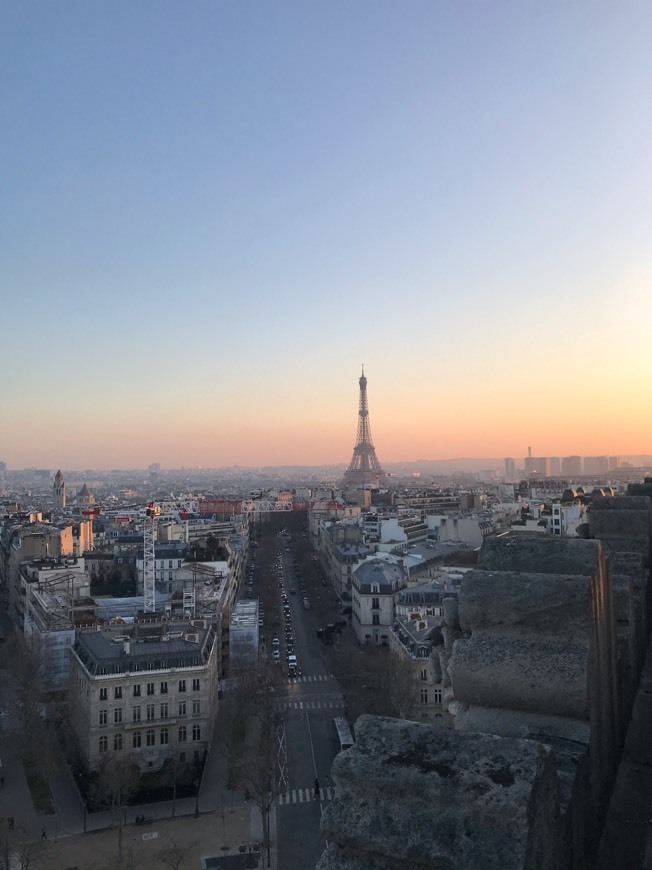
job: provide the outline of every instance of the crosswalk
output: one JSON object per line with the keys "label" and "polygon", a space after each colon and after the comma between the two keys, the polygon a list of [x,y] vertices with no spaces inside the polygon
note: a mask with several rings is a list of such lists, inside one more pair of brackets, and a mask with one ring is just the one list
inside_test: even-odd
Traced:
{"label": "crosswalk", "polygon": [[326,681],[332,679],[332,676],[327,674],[318,674],[316,675],[306,675],[298,677],[294,677],[288,678],[288,684],[296,684],[316,682]]}
{"label": "crosswalk", "polygon": [[296,710],[343,709],[345,705],[342,696],[338,696],[331,699],[313,700],[278,702],[277,708],[283,710]]}
{"label": "crosswalk", "polygon": [[320,797],[316,799],[313,788],[293,789],[280,795],[278,799],[279,805],[284,805],[309,802],[317,800],[322,801],[335,799],[335,787],[328,786],[320,788]]}

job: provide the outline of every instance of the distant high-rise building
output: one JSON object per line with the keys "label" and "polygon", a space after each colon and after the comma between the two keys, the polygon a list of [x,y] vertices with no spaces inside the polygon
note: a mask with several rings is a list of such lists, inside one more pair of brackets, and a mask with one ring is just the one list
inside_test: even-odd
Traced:
{"label": "distant high-rise building", "polygon": [[[533,457],[529,454],[524,460],[525,475],[528,477],[534,476],[539,478],[551,476],[550,467],[550,459],[547,457]],[[527,451],[531,454],[531,448]]]}
{"label": "distant high-rise building", "polygon": [[562,458],[561,471],[563,476],[572,478],[581,475],[582,471],[582,460],[580,456],[568,456]]}
{"label": "distant high-rise building", "polygon": [[561,472],[561,461],[559,457],[550,457],[549,461],[550,463],[550,476],[555,477],[559,477]]}
{"label": "distant high-rise building", "polygon": [[367,381],[362,367],[362,374],[359,380],[360,391],[357,436],[352,459],[344,476],[343,485],[354,487],[377,486],[385,482],[385,474],[376,456],[371,434],[367,401]]}
{"label": "distant high-rise building", "polygon": [[53,501],[55,510],[64,510],[66,506],[66,491],[65,482],[61,470],[58,470],[55,476],[53,488]]}
{"label": "distant high-rise building", "polygon": [[508,457],[504,459],[505,467],[505,480],[512,483],[515,479],[515,461],[513,457]]}
{"label": "distant high-rise building", "polygon": [[621,467],[621,458],[617,456],[608,456],[608,462],[609,470],[617,469]]}
{"label": "distant high-rise building", "polygon": [[584,475],[590,475],[599,476],[607,474],[609,470],[609,458],[606,456],[593,456],[591,457],[584,457]]}

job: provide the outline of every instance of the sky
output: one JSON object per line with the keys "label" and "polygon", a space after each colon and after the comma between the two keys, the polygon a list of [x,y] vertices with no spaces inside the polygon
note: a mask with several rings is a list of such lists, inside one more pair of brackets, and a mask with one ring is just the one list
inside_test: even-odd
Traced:
{"label": "sky", "polygon": [[261,465],[349,463],[355,441],[361,365],[366,367],[372,438],[381,462],[475,456],[580,455],[652,453],[652,51],[652,5],[647,0],[514,2],[287,0],[137,0],[42,2],[23,0],[0,8],[0,455],[9,467],[91,468]]}

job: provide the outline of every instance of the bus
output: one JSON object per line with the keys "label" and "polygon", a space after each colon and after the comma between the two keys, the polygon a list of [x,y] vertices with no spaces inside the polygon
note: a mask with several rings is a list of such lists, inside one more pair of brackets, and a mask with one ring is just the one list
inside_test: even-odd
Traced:
{"label": "bus", "polygon": [[354,743],[354,740],[349,725],[344,717],[336,717],[333,719],[340,746],[340,751],[346,750],[352,747]]}

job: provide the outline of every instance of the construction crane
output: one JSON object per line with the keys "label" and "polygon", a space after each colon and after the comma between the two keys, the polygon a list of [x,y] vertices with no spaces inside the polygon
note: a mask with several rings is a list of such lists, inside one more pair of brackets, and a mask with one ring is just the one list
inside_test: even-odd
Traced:
{"label": "construction crane", "polygon": [[146,509],[143,530],[143,580],[144,612],[155,612],[155,547],[157,523],[157,519],[160,514],[160,508],[153,502],[149,502]]}

